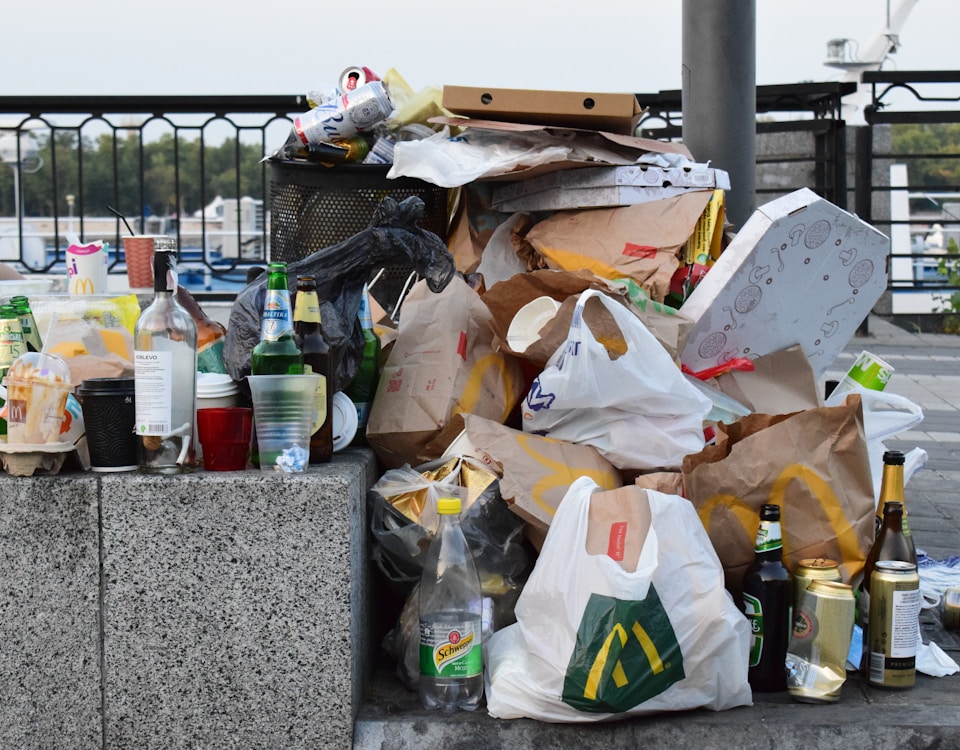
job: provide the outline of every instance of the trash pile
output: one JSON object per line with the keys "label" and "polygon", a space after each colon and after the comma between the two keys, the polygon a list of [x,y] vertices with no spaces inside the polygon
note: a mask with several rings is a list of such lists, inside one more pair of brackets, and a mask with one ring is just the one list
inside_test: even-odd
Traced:
{"label": "trash pile", "polygon": [[[370,494],[377,563],[407,603],[384,645],[398,663],[398,677],[412,689],[421,675],[430,674],[430,707],[458,708],[436,697],[437,661],[464,650],[465,624],[438,647],[432,618],[417,634],[418,571],[436,591],[438,571],[418,569],[436,527],[436,499],[471,495],[469,481],[434,478],[432,466],[465,463],[495,475],[498,498],[520,524],[531,564],[490,573],[488,551],[501,546],[503,526],[484,533],[472,518],[470,539],[484,604],[483,641],[487,708],[493,717],[582,722],[703,706],[718,710],[751,703],[751,690],[788,689],[800,701],[835,702],[847,669],[860,670],[874,684],[907,686],[911,679],[883,667],[884,659],[914,671],[926,662],[913,639],[910,659],[879,653],[862,626],[877,619],[869,608],[854,617],[864,564],[876,540],[876,518],[896,493],[885,472],[883,440],[923,420],[917,405],[882,390],[887,378],[863,377],[876,358],[865,351],[841,388],[823,377],[886,288],[887,236],[806,188],[761,205],[741,228],[724,222],[724,191],[735,188],[726,173],[694,160],[684,146],[630,136],[633,110],[611,121],[616,130],[590,129],[578,94],[567,94],[558,110],[511,122],[518,103],[542,93],[455,89],[442,98],[454,115],[429,118],[443,129],[426,138],[395,143],[390,177],[412,177],[456,191],[448,244],[460,273],[438,294],[418,281],[394,315],[376,319],[385,357],[365,436],[387,472]],[[810,587],[794,611],[792,574],[826,559],[845,602],[821,625],[841,634],[834,643],[800,644],[816,617],[826,618],[824,583]],[[745,589],[745,574],[763,554],[774,555],[789,574],[777,597]],[[397,470],[430,489],[415,509],[387,477]],[[904,457],[899,491],[927,457],[917,448]],[[920,612],[918,606],[885,613],[909,633]],[[474,678],[467,656],[450,660],[449,680]],[[381,542],[402,530],[411,535],[406,557]],[[773,684],[756,675],[772,659]],[[821,648],[841,664],[815,662]],[[772,505],[776,521],[760,521]]]}

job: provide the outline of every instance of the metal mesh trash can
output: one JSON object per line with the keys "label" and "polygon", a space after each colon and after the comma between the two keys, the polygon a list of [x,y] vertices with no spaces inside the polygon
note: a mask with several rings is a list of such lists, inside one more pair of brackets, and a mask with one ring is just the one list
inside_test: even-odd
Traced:
{"label": "metal mesh trash can", "polygon": [[[399,202],[412,195],[421,198],[426,206],[420,226],[446,241],[447,225],[447,189],[413,178],[386,179],[389,165],[346,164],[328,168],[318,164],[271,159],[267,161],[270,168],[271,260],[289,263],[347,239],[368,226],[382,198],[389,195]],[[372,292],[379,303],[390,313],[412,268],[405,266],[392,266],[384,269]]]}

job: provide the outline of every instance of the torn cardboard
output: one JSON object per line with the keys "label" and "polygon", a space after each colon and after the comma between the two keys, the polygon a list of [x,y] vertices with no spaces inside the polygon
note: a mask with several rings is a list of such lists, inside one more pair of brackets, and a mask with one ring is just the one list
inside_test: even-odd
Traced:
{"label": "torn cardboard", "polygon": [[773,201],[756,210],[683,304],[680,311],[695,322],[681,354],[682,363],[695,372],[722,364],[737,356],[755,358],[799,343],[817,378],[821,378],[887,287],[886,259],[889,252],[889,238],[862,220],[804,188]]}

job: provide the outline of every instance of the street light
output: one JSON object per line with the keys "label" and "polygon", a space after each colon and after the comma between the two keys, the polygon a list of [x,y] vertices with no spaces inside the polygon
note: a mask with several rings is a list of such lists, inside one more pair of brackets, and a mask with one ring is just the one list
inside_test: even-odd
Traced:
{"label": "street light", "polygon": [[[16,230],[21,239],[18,255],[21,261],[26,264],[23,251],[21,222],[23,213],[22,208],[23,197],[20,188],[20,173],[35,173],[42,167],[43,162],[35,136],[27,131],[16,131],[0,137],[0,160],[9,165],[13,171],[14,207],[14,218]],[[38,268],[43,265],[44,258],[42,252],[40,258],[34,258],[33,268]]]}

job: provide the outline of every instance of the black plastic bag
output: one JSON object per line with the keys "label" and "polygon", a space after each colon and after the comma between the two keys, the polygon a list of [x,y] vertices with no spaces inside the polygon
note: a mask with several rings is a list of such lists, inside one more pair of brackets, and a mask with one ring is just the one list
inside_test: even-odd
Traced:
{"label": "black plastic bag", "polygon": [[[408,265],[426,280],[428,287],[434,292],[442,292],[456,272],[455,261],[438,235],[417,226],[424,213],[424,202],[414,195],[398,202],[390,196],[383,198],[374,213],[370,226],[345,240],[287,265],[288,285],[293,295],[298,275],[313,275],[316,279],[325,339],[332,350],[337,365],[332,385],[335,391],[344,390],[356,374],[362,356],[363,336],[358,317],[363,287],[374,270],[390,265]],[[260,339],[260,326],[267,281],[267,274],[262,274],[239,292],[231,310],[223,352],[226,369],[234,381],[243,381],[250,372],[250,354]]]}

